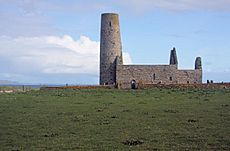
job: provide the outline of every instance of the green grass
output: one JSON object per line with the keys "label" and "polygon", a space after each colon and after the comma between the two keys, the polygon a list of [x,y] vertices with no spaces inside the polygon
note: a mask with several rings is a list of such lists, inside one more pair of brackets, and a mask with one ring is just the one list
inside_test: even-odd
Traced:
{"label": "green grass", "polygon": [[[73,90],[33,91],[24,93],[8,94],[0,94],[0,150],[88,150],[147,150],[151,151],[160,150],[230,150],[230,90],[178,90],[174,89],[170,90],[166,89],[132,90],[99,89],[93,90]],[[138,139],[143,144],[135,145],[129,145],[127,142]]]}

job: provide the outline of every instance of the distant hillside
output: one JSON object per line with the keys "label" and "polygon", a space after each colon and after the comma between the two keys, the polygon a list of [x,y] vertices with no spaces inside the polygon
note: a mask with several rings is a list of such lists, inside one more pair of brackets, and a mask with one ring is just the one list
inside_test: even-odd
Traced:
{"label": "distant hillside", "polygon": [[0,85],[13,85],[20,84],[18,82],[5,80],[0,80]]}

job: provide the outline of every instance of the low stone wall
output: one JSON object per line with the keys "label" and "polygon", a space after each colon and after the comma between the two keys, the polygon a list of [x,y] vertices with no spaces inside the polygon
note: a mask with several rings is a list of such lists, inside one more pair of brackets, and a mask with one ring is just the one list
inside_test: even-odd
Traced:
{"label": "low stone wall", "polygon": [[[230,83],[211,83],[209,84],[139,84],[137,85],[137,89],[144,89],[157,88],[172,89],[176,88],[174,89],[230,89]],[[95,86],[72,86],[54,87],[41,87],[40,90],[52,90],[69,89],[104,89],[111,89],[116,87],[113,85],[97,85]],[[131,89],[124,86],[119,88],[117,89]],[[130,83],[127,83],[127,85],[130,85]]]}
{"label": "low stone wall", "polygon": [[96,89],[100,88],[105,89],[109,89],[114,88],[114,86],[104,85],[106,86],[102,85],[97,85],[93,86],[67,86],[53,87],[41,87],[40,90],[53,90],[68,89]]}
{"label": "low stone wall", "polygon": [[12,93],[16,92],[16,90],[0,90],[0,93]]}
{"label": "low stone wall", "polygon": [[169,89],[173,88],[182,89],[230,89],[230,83],[212,83],[208,84],[170,84],[166,85],[162,84],[145,84],[139,85],[138,89],[139,88],[140,89],[157,88],[164,88]]}

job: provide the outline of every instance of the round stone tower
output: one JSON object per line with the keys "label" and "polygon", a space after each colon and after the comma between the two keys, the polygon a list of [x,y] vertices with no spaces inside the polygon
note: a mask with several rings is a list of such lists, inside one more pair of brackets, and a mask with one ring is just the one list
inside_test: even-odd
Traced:
{"label": "round stone tower", "polygon": [[117,63],[122,64],[122,48],[120,35],[119,18],[118,14],[110,13],[105,13],[101,15],[101,26],[100,45],[100,85],[112,85],[116,83],[116,67]]}

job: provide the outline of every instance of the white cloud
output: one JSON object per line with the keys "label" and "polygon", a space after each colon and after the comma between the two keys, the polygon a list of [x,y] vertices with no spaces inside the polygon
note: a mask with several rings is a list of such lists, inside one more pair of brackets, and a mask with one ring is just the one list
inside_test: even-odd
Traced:
{"label": "white cloud", "polygon": [[[95,41],[91,41],[88,37],[82,35],[78,41],[74,41],[71,36],[66,35],[61,38],[60,37],[50,36],[46,38],[46,40],[49,44],[53,44],[62,47],[67,48],[79,54],[84,55],[88,55],[93,56],[98,54],[99,47],[99,43]],[[96,51],[91,51],[93,50],[98,50]]]}
{"label": "white cloud", "polygon": [[[91,40],[91,39],[85,36],[81,36],[79,40],[74,40],[71,36],[66,35],[62,37],[53,36],[31,37],[24,37],[14,38],[3,36],[0,37],[0,46],[1,44],[0,53],[0,59],[4,61],[2,61],[2,65],[10,67],[2,68],[2,73],[17,74],[23,74],[27,75],[34,74],[83,74],[94,75],[98,76],[99,71],[99,42]],[[131,59],[128,53],[124,53],[124,62],[131,63]]]}
{"label": "white cloud", "polygon": [[0,27],[0,35],[15,36],[15,37],[20,36],[30,36],[47,35],[51,34],[58,30],[54,29],[56,28],[53,28],[53,24],[50,16],[47,15],[47,12],[42,11],[40,5],[34,2],[37,0],[11,0],[3,1],[0,0],[0,18],[1,22]]}
{"label": "white cloud", "polygon": [[92,41],[87,37],[81,36],[79,40],[74,41],[71,37],[66,35],[62,38],[53,36],[35,37],[23,37],[12,39],[8,37],[1,37],[0,45],[2,46],[0,50],[0,57],[8,58],[10,64],[14,66],[21,71],[27,73],[33,72],[36,68],[36,72],[49,73],[79,73],[96,74],[98,70],[98,60],[99,42]]}
{"label": "white cloud", "polygon": [[125,52],[123,52],[123,58],[124,64],[132,64],[132,60],[130,54]]}
{"label": "white cloud", "polygon": [[228,0],[172,0],[128,0],[125,1],[121,0],[115,1],[119,3],[119,4],[129,8],[131,8],[131,10],[142,12],[149,10],[153,10],[158,9],[178,11],[183,10],[211,10],[226,11],[230,11],[230,1]]}

